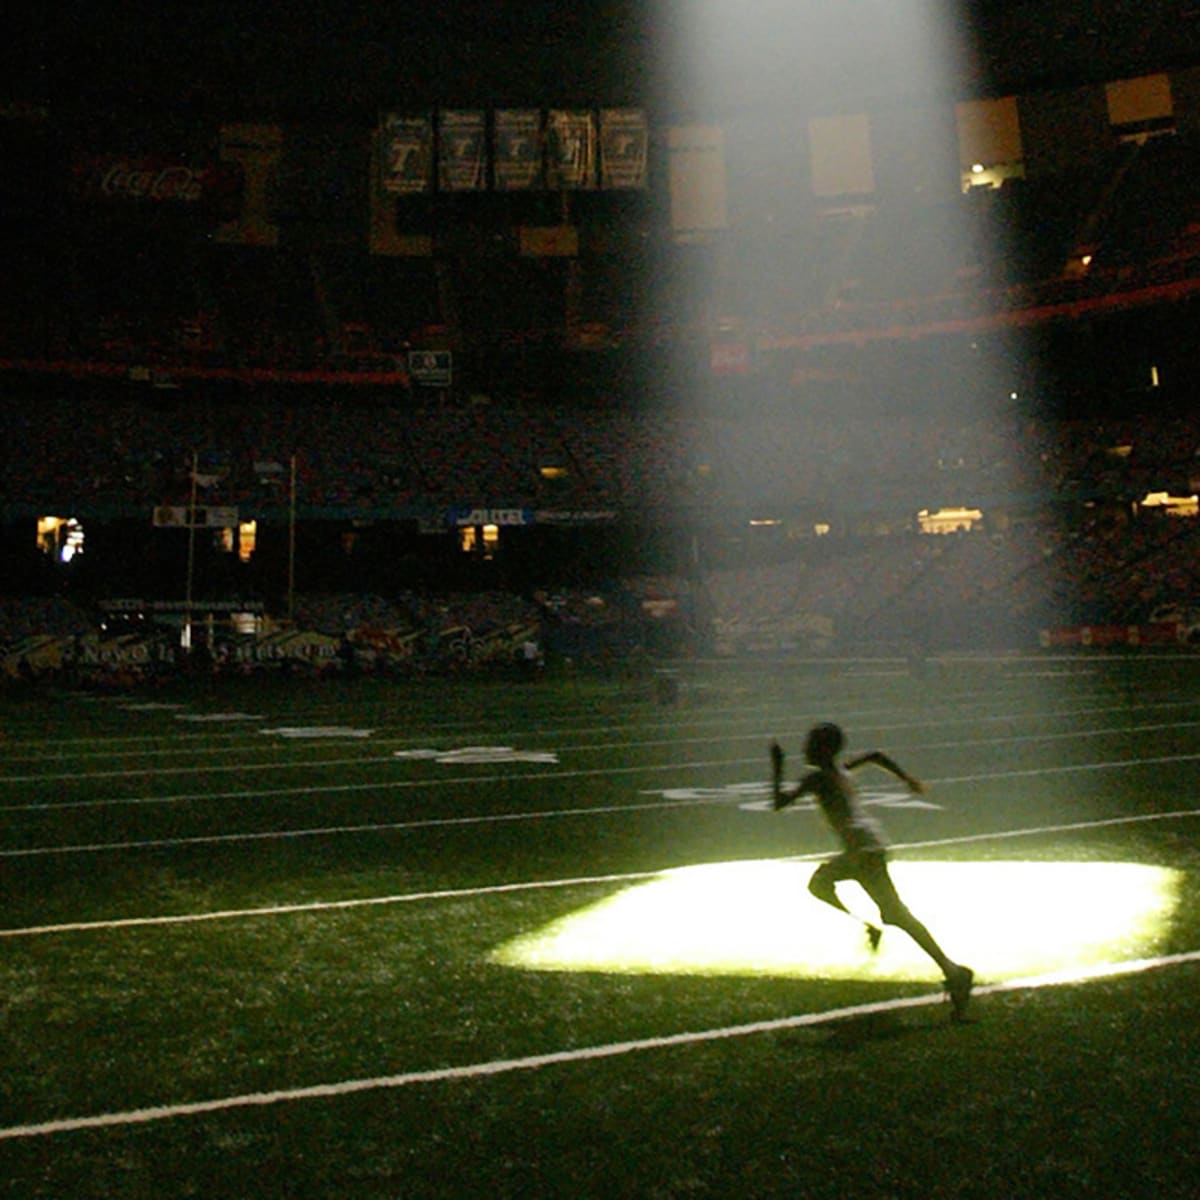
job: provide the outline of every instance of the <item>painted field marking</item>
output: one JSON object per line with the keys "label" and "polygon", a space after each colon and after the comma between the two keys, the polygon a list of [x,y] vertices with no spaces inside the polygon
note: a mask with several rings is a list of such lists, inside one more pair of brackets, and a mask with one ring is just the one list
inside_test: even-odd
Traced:
{"label": "painted field marking", "polygon": [[223,711],[221,712],[195,713],[182,712],[175,714],[174,719],[183,722],[198,724],[219,724],[253,722],[266,720],[265,714],[256,714],[239,711]]}
{"label": "painted field marking", "polygon": [[[0,939],[152,926],[163,926],[404,904],[424,901],[466,899],[489,895],[627,882],[661,877],[674,869],[670,867],[644,871],[491,885],[329,901],[320,901],[242,909],[147,917],[119,918],[95,921],[0,929]],[[1075,832],[1104,827],[1200,817],[1200,808],[1164,813],[1118,817],[895,844],[893,850],[929,849],[943,846],[1002,840],[1051,833]],[[794,862],[819,861],[829,857],[827,850],[783,857],[779,861]]]}
{"label": "painted field marking", "polygon": [[[248,749],[252,744],[246,735],[262,731],[243,728],[233,732],[215,728],[202,733],[172,727],[159,733],[107,735],[96,737],[55,738],[56,753],[44,753],[45,738],[9,739],[5,749],[12,751],[31,746],[40,748],[38,753],[5,756],[10,761],[70,761],[76,758],[119,757],[137,754],[178,754],[190,752],[185,750],[142,750],[142,744],[149,743],[192,741],[218,741],[239,742]],[[688,714],[687,725],[695,727],[752,723],[771,710],[766,704],[707,708],[702,714]],[[496,728],[495,720],[466,720],[424,722],[419,737],[428,738],[475,730],[491,732]],[[541,731],[548,736],[560,736],[588,731],[619,733],[629,728],[624,723],[597,724],[590,714],[588,720],[571,723],[561,720],[562,711],[555,709],[556,724]],[[978,700],[972,699],[977,693],[951,699],[957,713],[971,704],[995,703],[996,697],[985,692]],[[639,729],[678,729],[680,722],[679,714],[673,714],[671,719],[639,721]],[[855,711],[855,718],[888,711],[882,707]],[[106,748],[64,752],[64,748],[93,746],[101,739]],[[340,706],[327,709],[306,710],[311,713],[328,711],[342,718],[345,711]],[[1157,707],[1187,707],[1187,701],[1158,702]],[[386,739],[391,742],[412,741],[411,735]],[[223,748],[198,753],[227,753]],[[270,750],[270,745],[258,743],[259,750]],[[286,719],[292,724],[298,719],[290,714]]]}
{"label": "painted field marking", "polygon": [[[0,859],[7,859],[148,849],[159,849],[181,846],[288,840],[305,838],[405,831],[413,829],[524,822],[714,804],[711,799],[597,806],[581,809],[540,810],[512,813],[474,815],[440,818],[424,818],[405,821],[348,825],[140,840],[136,841],[21,848],[0,851]],[[475,777],[444,781],[451,784],[479,784],[487,781]],[[428,780],[410,786],[428,786]],[[554,778],[562,773],[535,778]]]}
{"label": "painted field marking", "polygon": [[[411,829],[586,817],[594,815],[706,804],[716,806],[730,804],[728,796],[717,799],[667,801],[651,804],[612,805],[575,809],[558,809],[373,823],[97,843],[68,844],[0,850],[0,860],[46,856],[162,848],[392,832]],[[347,784],[297,789],[269,789],[231,793],[204,793],[170,798],[174,800],[257,799],[283,795],[330,794],[363,791],[389,791],[447,785],[480,786],[498,780],[536,779],[540,782],[602,776],[635,775],[736,766],[759,761],[755,760],[718,760],[648,766],[614,767],[491,777],[471,776],[438,780],[425,779],[363,784]],[[1200,761],[1200,753],[1010,770],[965,776],[930,778],[926,782],[931,785],[959,784],[1067,773],[1138,768],[1154,765]],[[133,798],[123,803],[163,803],[167,797],[146,801]]]}
{"label": "painted field marking", "polygon": [[[279,771],[291,764],[275,761],[179,767],[113,769],[109,770],[0,775],[0,785],[175,775],[235,773],[250,771]],[[1010,742],[1065,740],[1094,736],[1117,736],[1199,726],[1200,719],[1100,729],[1014,735],[1007,737],[912,743],[906,750],[939,749]],[[7,761],[31,763],[72,761],[77,758],[110,759],[137,756],[143,759],[168,757],[220,755],[227,758],[233,748],[224,746],[191,748],[93,750],[74,755],[12,756]],[[608,750],[711,743],[711,737],[672,737],[654,740],[589,743],[558,748],[558,752],[600,753]],[[1039,720],[1061,717],[1080,717],[1129,712],[1128,705],[1050,711],[1038,714]],[[386,757],[357,757],[312,761],[306,758],[297,762],[304,769],[388,762]],[[996,724],[1027,718],[1026,712],[981,716],[946,717],[942,723]],[[928,723],[907,721],[868,726],[872,735],[926,727]],[[257,741],[236,747],[238,753],[277,753],[280,745]],[[1193,706],[1190,702],[1176,701],[1134,706],[1140,711]],[[372,738],[372,749],[412,740],[411,738]],[[769,736],[761,731],[725,739],[731,741],[760,741]],[[569,728],[541,730],[541,736],[548,739],[580,731]],[[678,723],[660,722],[639,724],[640,729],[679,729]],[[619,731],[618,726],[591,727],[598,732]],[[729,729],[729,717],[719,720],[723,729]],[[715,723],[688,721],[691,726]],[[295,738],[283,743],[295,747]],[[496,738],[507,737],[507,733],[497,732]],[[305,749],[324,748],[310,744]],[[343,740],[352,740],[348,732]],[[189,740],[199,735],[187,734]]]}
{"label": "painted field marking", "polygon": [[[939,992],[845,1007],[777,1019],[592,1046],[509,1059],[496,1060],[265,1092],[252,1093],[0,1128],[0,1140],[12,1140],[75,1132],[90,1129],[113,1128],[254,1107],[342,1097],[366,1092],[489,1077],[562,1065],[823,1025],[859,1017],[943,1004],[945,996]],[[1200,961],[1200,950],[1172,955],[1094,965],[1077,971],[1053,973],[976,987],[973,996],[1080,984]]]}
{"label": "painted field marking", "polygon": [[[432,777],[424,779],[226,792],[179,793],[163,796],[120,797],[54,802],[40,802],[0,806],[0,812],[39,811],[178,803],[200,800],[239,799],[272,796],[295,796],[368,790],[391,790],[438,786],[448,783],[494,782],[497,777],[445,780]],[[102,778],[141,777],[193,774],[239,773],[269,770],[277,772],[297,764],[309,769],[384,764],[405,756],[403,751],[385,757],[326,759],[319,762],[250,764],[242,762],[233,765],[75,773],[58,775],[38,774],[0,777],[0,783],[74,782]],[[1009,744],[1016,742],[1066,740],[1090,737],[1161,731],[1200,725],[1200,721],[1160,723],[1116,729],[1098,729],[978,739],[915,743],[905,748],[909,751]],[[539,779],[639,772],[653,773],[674,769],[744,765],[761,761],[757,758],[619,768],[607,768],[539,775]],[[696,742],[709,743],[711,739],[694,738],[646,742],[565,747],[560,752],[592,753],[610,749],[664,745],[675,747]],[[760,739],[766,735],[741,735],[734,740]],[[1178,761],[1174,758],[1135,760],[1149,762]],[[406,752],[415,755],[425,756],[425,752]],[[958,782],[962,780],[945,779],[941,782]]]}

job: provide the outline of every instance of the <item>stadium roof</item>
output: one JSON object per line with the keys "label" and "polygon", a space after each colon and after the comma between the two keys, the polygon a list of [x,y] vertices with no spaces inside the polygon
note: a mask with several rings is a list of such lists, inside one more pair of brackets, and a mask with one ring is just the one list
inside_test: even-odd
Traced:
{"label": "stadium roof", "polygon": [[[552,0],[444,0],[398,4],[309,0],[304,5],[282,6],[257,0],[222,0],[189,6],[137,0],[114,4],[75,0],[52,4],[13,0],[0,15],[0,103],[119,109],[184,105],[222,112],[349,116],[412,100],[434,103],[528,102],[549,94],[561,101],[568,83],[582,100],[643,101],[672,30],[701,0],[609,0],[605,3],[566,4]],[[1119,77],[1200,62],[1200,0],[902,0],[920,10],[941,2],[957,17],[974,52],[964,86],[974,91],[1000,92]],[[872,22],[863,10],[882,4],[894,15],[897,0],[853,0],[837,7],[848,13],[843,32],[831,31],[828,0],[759,0],[738,10],[738,22],[767,21],[796,47],[788,61],[788,95],[801,79],[810,94],[828,97],[854,79],[856,69],[885,57],[886,22]],[[771,98],[774,73],[766,71],[728,91],[728,103]],[[662,102],[683,105],[688,98],[668,88]]]}

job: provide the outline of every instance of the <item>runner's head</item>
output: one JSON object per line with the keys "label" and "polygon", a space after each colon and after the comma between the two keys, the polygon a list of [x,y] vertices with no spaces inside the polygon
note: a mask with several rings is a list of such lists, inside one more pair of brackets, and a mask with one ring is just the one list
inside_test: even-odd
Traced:
{"label": "runner's head", "polygon": [[805,745],[805,756],[807,761],[814,766],[831,766],[844,744],[844,734],[839,726],[830,722],[823,722],[813,727],[808,734]]}

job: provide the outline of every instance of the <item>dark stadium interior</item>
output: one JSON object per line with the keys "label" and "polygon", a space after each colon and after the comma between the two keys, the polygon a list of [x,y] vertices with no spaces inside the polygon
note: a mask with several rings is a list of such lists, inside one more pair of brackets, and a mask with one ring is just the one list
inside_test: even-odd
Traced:
{"label": "dark stadium interior", "polygon": [[1196,1200],[1200,1166],[1200,0],[193,0],[6,0],[0,17],[0,1200],[756,1200]]}
{"label": "dark stadium interior", "polygon": [[[947,4],[962,53],[937,84],[912,77],[881,27],[850,32],[805,5],[764,5],[756,48],[686,47],[687,4],[507,4],[242,6],[17,6],[6,12],[0,121],[5,249],[0,275],[0,644],[37,632],[85,632],[114,597],[181,601],[249,606],[284,624],[350,595],[408,629],[431,602],[450,613],[491,596],[495,623],[514,600],[534,623],[599,593],[606,618],[633,613],[624,641],[683,652],[857,643],[1034,646],[1053,628],[1157,626],[1164,610],[1186,614],[1196,595],[1200,246],[1200,8],[1190,4]],[[491,136],[511,111],[639,114],[648,136],[637,182],[522,186],[379,183],[383,113],[436,114],[442,154],[449,114],[474,113]],[[993,186],[958,185],[962,146],[928,141],[929,110],[953,144],[955,111],[973,101],[1019,112],[1021,156]],[[873,191],[821,192],[806,141],[820,121],[862,112],[875,130]],[[699,232],[680,228],[675,131],[721,132],[725,220]],[[1148,114],[1123,125],[1114,97],[1129,94]],[[185,531],[200,509],[226,514],[228,525]],[[73,522],[37,538],[39,518]]]}

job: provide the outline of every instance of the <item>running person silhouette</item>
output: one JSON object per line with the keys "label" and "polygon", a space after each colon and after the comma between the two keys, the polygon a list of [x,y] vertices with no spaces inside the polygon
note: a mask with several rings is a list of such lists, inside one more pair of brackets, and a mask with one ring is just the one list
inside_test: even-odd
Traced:
{"label": "running person silhouette", "polygon": [[[924,925],[900,899],[889,871],[887,846],[881,826],[863,813],[850,772],[870,763],[892,773],[916,793],[923,792],[923,785],[883,752],[871,751],[838,764],[837,758],[846,740],[839,725],[823,722],[810,729],[803,753],[811,768],[793,788],[783,788],[784,751],[777,741],[770,742],[773,806],[778,811],[804,796],[812,796],[843,846],[842,852],[819,866],[812,875],[808,888],[815,897],[853,917],[837,894],[837,884],[843,880],[856,880],[878,908],[881,922],[902,929],[934,960],[944,975],[955,1021],[964,1019],[974,980],[973,970],[950,959]],[[880,927],[864,921],[871,950],[877,949],[882,932]]]}

